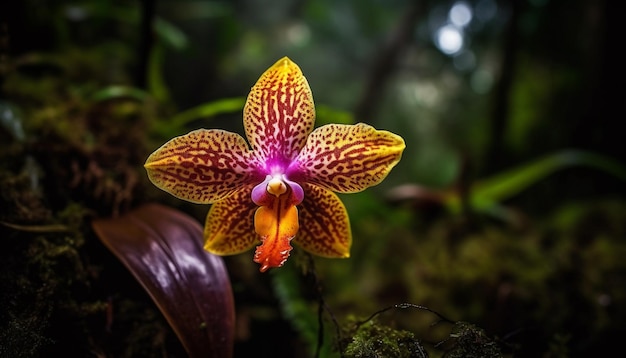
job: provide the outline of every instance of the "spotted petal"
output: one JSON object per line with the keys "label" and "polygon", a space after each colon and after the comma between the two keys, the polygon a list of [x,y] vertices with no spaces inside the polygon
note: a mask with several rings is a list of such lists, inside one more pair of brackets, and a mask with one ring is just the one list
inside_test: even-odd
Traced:
{"label": "spotted petal", "polygon": [[204,248],[209,252],[220,255],[231,255],[240,253],[250,249],[260,241],[254,230],[253,218],[255,210],[258,208],[250,199],[250,194],[253,186],[247,186],[224,199],[213,204],[207,216],[204,232],[205,244]]}
{"label": "spotted petal", "polygon": [[355,125],[330,124],[318,128],[309,136],[305,146],[302,150],[292,166],[288,169],[287,176],[292,180],[299,182],[308,182],[341,193],[352,193],[361,191],[371,186],[379,184],[399,161],[405,146],[404,139],[390,132],[378,130],[366,124],[360,123]]}
{"label": "spotted petal", "polygon": [[252,88],[244,108],[244,126],[247,137],[258,158],[265,162],[268,167],[268,174],[275,167],[285,166],[295,157],[306,142],[306,138],[313,128],[315,117],[314,105],[311,91],[306,79],[297,65],[288,58],[284,57],[278,61],[263,74]]}
{"label": "spotted petal", "polygon": [[158,187],[181,199],[196,203],[211,203],[221,200],[246,184],[257,183],[263,180],[264,176],[257,173],[258,166],[246,142],[240,135],[222,130],[213,130],[199,129],[173,139],[166,143],[149,156],[145,164],[149,179]]}
{"label": "spotted petal", "polygon": [[302,224],[298,233],[294,239],[294,243],[310,253],[320,256],[332,258],[348,258],[352,239],[351,231],[347,212],[343,204],[337,196],[332,192],[323,188],[312,185],[305,184],[303,186],[305,193],[304,202],[299,206],[300,212],[300,220]]}

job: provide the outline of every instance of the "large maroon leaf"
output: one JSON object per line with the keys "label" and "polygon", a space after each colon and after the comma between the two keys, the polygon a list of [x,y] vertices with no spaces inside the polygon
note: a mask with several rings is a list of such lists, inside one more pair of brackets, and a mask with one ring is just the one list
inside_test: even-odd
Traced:
{"label": "large maroon leaf", "polygon": [[190,357],[231,357],[233,353],[234,321],[234,302],[229,278],[222,258],[204,251],[202,242],[203,230],[197,221],[184,213],[158,204],[147,204],[119,218],[98,219],[93,221],[92,225],[96,233],[103,242],[131,272],[152,298],[178,336]]}

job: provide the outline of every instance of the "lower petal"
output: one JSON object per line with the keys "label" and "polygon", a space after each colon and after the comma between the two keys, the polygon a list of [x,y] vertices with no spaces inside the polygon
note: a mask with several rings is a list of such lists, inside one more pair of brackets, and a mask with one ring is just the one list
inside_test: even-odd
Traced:
{"label": "lower petal", "polygon": [[260,269],[263,272],[272,267],[281,267],[288,257],[292,248],[290,242],[299,230],[298,215],[298,210],[294,205],[290,204],[288,195],[282,195],[273,201],[272,205],[258,207],[254,217],[255,231],[261,238],[262,244],[257,247],[254,258],[254,261],[262,265]]}
{"label": "lower petal", "polygon": [[253,187],[249,186],[246,188],[239,190],[230,196],[213,204],[207,216],[204,232],[205,242],[205,250],[218,255],[231,255],[240,253],[249,250],[259,241],[254,231],[253,220],[254,212],[257,207],[250,199],[250,193]]}
{"label": "lower petal", "polygon": [[348,258],[350,254],[350,248],[352,241],[351,229],[347,212],[343,204],[336,194],[323,188],[308,184],[302,185],[305,193],[303,202],[300,206],[300,219],[302,223],[302,227],[294,241],[298,246],[311,253],[319,256],[331,258]]}

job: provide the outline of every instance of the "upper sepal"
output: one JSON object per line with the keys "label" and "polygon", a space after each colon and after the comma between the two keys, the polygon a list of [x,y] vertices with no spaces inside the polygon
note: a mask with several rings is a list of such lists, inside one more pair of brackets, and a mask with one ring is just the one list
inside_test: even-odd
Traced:
{"label": "upper sepal", "polygon": [[259,158],[265,162],[269,173],[272,166],[286,165],[296,156],[305,143],[307,137],[314,127],[315,113],[313,98],[308,82],[297,65],[288,58],[285,57],[279,60],[264,73],[252,88],[246,102],[244,109],[244,127],[249,142]]}

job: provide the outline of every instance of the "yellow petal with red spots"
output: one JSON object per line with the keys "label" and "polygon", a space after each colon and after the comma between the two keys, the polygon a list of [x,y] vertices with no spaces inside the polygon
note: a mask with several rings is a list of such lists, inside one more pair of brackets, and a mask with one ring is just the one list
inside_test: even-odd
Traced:
{"label": "yellow petal with red spots", "polygon": [[298,209],[293,205],[289,194],[282,194],[274,199],[270,205],[259,207],[255,214],[254,221],[255,231],[261,237],[262,244],[256,248],[254,261],[262,265],[260,269],[263,272],[272,267],[281,267],[288,257],[292,248],[290,242],[299,230],[298,215]]}
{"label": "yellow petal with red spots", "polygon": [[222,199],[246,184],[257,183],[263,180],[264,176],[257,173],[258,164],[243,137],[237,134],[221,130],[211,130],[199,129],[173,139],[166,143],[149,156],[144,166],[152,183],[161,189],[181,199],[196,203],[212,203]]}
{"label": "yellow petal with red spots", "polygon": [[307,137],[314,127],[315,113],[313,98],[308,82],[297,65],[288,58],[284,57],[278,61],[263,74],[252,88],[244,108],[244,126],[247,137],[253,149],[259,158],[265,162],[267,166],[287,164],[296,156],[305,143]]}
{"label": "yellow petal with red spots", "polygon": [[305,192],[304,199],[300,207],[300,218],[302,225],[297,235],[294,239],[294,243],[310,253],[323,257],[336,258],[348,258],[350,255],[350,250],[352,238],[349,220],[347,212],[341,200],[332,192],[320,187],[304,184],[303,188]]}
{"label": "yellow petal with red spots", "polygon": [[205,243],[205,250],[218,255],[231,255],[240,253],[250,249],[259,242],[258,237],[254,231],[253,219],[255,210],[258,208],[250,199],[251,185],[236,192],[224,199],[212,205],[207,217],[204,231]]}
{"label": "yellow petal with red spots", "polygon": [[298,182],[306,182],[326,188],[339,193],[352,193],[361,191],[371,186],[379,184],[399,161],[405,146],[404,140],[399,136],[387,131],[378,130],[366,124],[360,123],[355,125],[330,124],[318,128],[310,134],[305,145],[296,160],[297,165],[292,166],[287,173],[291,180]]}

